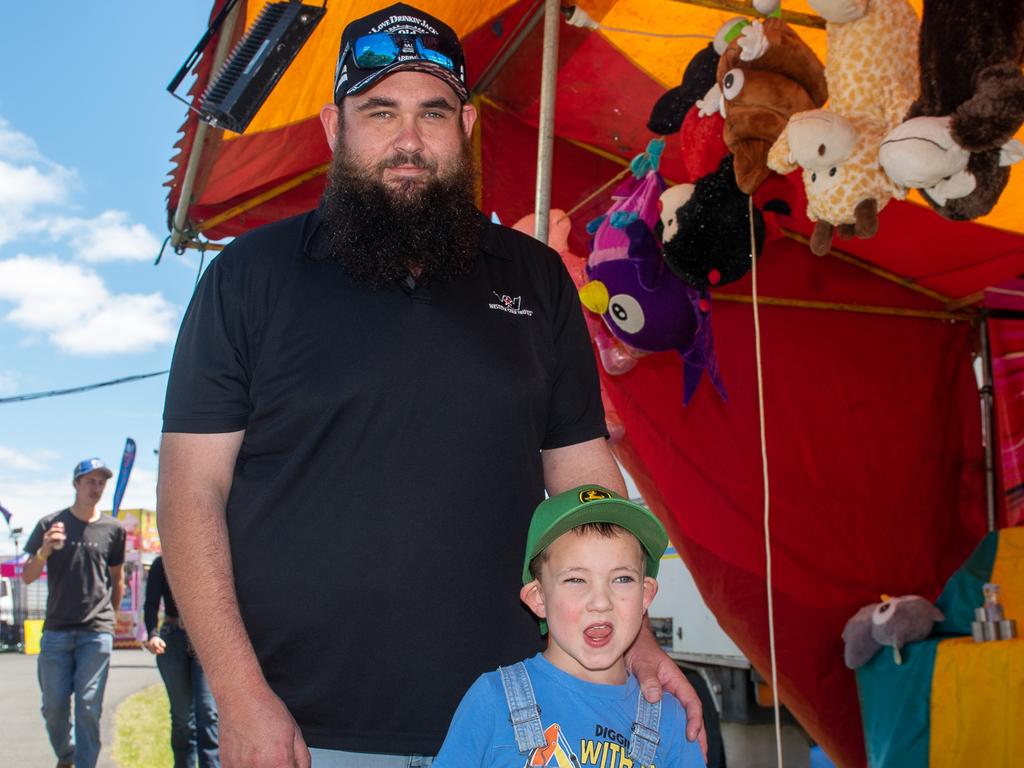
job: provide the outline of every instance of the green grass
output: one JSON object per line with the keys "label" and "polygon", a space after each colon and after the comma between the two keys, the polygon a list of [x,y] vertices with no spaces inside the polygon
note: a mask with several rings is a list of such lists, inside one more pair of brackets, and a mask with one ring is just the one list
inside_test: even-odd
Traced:
{"label": "green grass", "polygon": [[164,685],[155,684],[129,697],[119,705],[115,713],[115,734],[113,752],[116,763],[123,768],[173,768],[173,757],[170,747],[170,729],[169,706]]}

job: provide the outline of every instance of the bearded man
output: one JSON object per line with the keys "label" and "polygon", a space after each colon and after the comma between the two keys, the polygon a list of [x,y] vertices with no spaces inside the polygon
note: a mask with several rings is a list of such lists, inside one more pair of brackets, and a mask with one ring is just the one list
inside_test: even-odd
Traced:
{"label": "bearded man", "polygon": [[[350,23],[342,33],[334,102],[320,114],[334,156],[327,189],[318,210],[244,234],[224,250],[205,273],[182,324],[168,384],[158,490],[158,516],[164,558],[180,611],[218,701],[224,768],[319,766],[429,765],[463,692],[480,673],[535,653],[541,645],[537,625],[515,598],[530,512],[543,497],[586,483],[626,490],[606,440],[595,362],[573,285],[556,253],[520,233],[493,224],[473,206],[475,174],[468,147],[477,112],[468,100],[462,48],[447,24],[402,3]],[[655,698],[662,682],[689,706],[691,739],[701,729],[698,698],[648,633],[634,653],[633,670]]]}

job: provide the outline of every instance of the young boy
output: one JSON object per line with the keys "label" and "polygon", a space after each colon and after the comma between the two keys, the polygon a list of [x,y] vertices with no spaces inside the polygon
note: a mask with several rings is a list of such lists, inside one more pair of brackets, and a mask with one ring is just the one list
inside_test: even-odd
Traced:
{"label": "young boy", "polygon": [[705,766],[698,744],[685,740],[685,713],[678,701],[666,692],[658,705],[647,704],[623,657],[641,629],[647,608],[657,592],[655,577],[668,540],[664,527],[651,512],[599,486],[582,486],[545,500],[536,509],[528,533],[521,599],[541,621],[541,632],[548,634],[547,650],[520,663],[480,676],[462,699],[433,768],[480,766],[499,768],[598,766],[605,768],[638,768],[643,764],[664,768]]}

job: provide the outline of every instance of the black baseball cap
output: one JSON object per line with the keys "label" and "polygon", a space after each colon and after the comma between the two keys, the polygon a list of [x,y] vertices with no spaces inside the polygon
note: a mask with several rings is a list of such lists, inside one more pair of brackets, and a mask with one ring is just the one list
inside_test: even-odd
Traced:
{"label": "black baseball cap", "polygon": [[464,52],[455,31],[439,19],[404,3],[398,3],[348,23],[343,32],[335,75],[334,101],[338,104],[347,96],[360,93],[396,71],[407,70],[421,71],[436,76],[450,86],[464,103],[468,98]]}

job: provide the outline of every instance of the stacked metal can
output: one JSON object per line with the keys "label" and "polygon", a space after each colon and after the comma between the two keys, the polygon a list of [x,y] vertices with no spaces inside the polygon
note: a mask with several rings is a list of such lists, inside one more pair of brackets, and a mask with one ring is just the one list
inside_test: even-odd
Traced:
{"label": "stacked metal can", "polygon": [[972,623],[972,636],[975,642],[981,642],[1012,639],[1017,637],[1016,620],[1005,618],[1003,607],[999,602],[999,586],[991,583],[986,583],[983,588],[984,598],[984,605],[975,609],[975,619]]}

